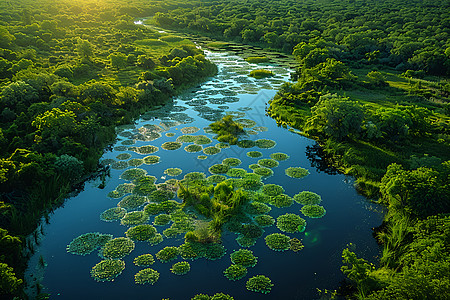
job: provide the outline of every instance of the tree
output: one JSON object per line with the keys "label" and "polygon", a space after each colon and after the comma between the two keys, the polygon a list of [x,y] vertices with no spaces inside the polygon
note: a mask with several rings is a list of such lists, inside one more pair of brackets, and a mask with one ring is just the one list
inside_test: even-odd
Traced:
{"label": "tree", "polygon": [[93,55],[94,47],[88,40],[84,40],[80,38],[77,40],[76,49],[76,50],[78,54],[82,60],[89,60],[91,59]]}
{"label": "tree", "polygon": [[385,77],[381,72],[377,71],[371,71],[366,75],[369,80],[369,81],[373,86],[377,86],[379,87],[388,85]]}
{"label": "tree", "polygon": [[15,37],[9,33],[8,29],[4,26],[0,26],[0,48],[8,48],[12,45],[11,44],[15,39]]}
{"label": "tree", "polygon": [[19,287],[23,282],[23,280],[22,279],[18,279],[15,274],[13,268],[9,267],[8,265],[4,263],[0,263],[0,291],[2,295],[9,295],[14,293]]}
{"label": "tree", "polygon": [[119,69],[123,68],[127,66],[127,55],[123,53],[119,52],[115,52],[117,53],[112,53],[107,57],[110,61],[112,67],[115,68]]}
{"label": "tree", "polygon": [[32,123],[39,131],[51,134],[51,135],[60,136],[66,135],[74,132],[76,125],[76,116],[74,112],[66,110],[62,111],[58,108],[53,108],[53,109],[37,116]]}

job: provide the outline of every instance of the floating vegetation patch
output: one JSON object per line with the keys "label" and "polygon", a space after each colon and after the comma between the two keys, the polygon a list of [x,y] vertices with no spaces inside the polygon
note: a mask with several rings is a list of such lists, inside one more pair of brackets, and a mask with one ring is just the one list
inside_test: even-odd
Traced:
{"label": "floating vegetation patch", "polygon": [[150,268],[146,268],[138,272],[135,276],[135,283],[138,284],[150,284],[152,285],[157,282],[160,276],[160,274],[156,271]]}
{"label": "floating vegetation patch", "polygon": [[160,157],[155,155],[149,155],[151,156],[147,156],[143,158],[144,163],[148,165],[156,164],[160,162]]}
{"label": "floating vegetation patch", "polygon": [[169,168],[165,170],[164,173],[165,174],[169,176],[175,177],[176,176],[180,175],[182,172],[183,171],[179,168]]}
{"label": "floating vegetation patch", "polygon": [[222,164],[230,166],[231,167],[238,166],[243,162],[240,159],[236,158],[225,158],[222,162]]}
{"label": "floating vegetation patch", "polygon": [[234,177],[243,178],[247,173],[248,172],[244,169],[240,168],[232,168],[227,171],[226,175],[230,177]]}
{"label": "floating vegetation patch", "polygon": [[130,212],[125,215],[121,220],[121,224],[124,225],[138,225],[144,223],[148,221],[148,215],[142,211],[133,211],[135,212]]}
{"label": "floating vegetation patch", "polygon": [[147,196],[151,194],[152,192],[156,190],[156,186],[154,183],[157,179],[153,176],[143,176],[133,181],[135,184],[134,188],[131,192],[136,195]]}
{"label": "floating vegetation patch", "polygon": [[255,217],[255,221],[259,226],[264,227],[268,227],[272,226],[275,222],[275,220],[272,216],[268,215],[260,215]]}
{"label": "floating vegetation patch", "polygon": [[295,178],[301,178],[305,177],[310,174],[308,170],[300,167],[290,167],[285,170],[285,174],[290,177]]}
{"label": "floating vegetation patch", "polygon": [[246,283],[246,286],[247,290],[255,292],[266,294],[270,293],[271,289],[273,285],[270,279],[267,277],[263,275],[252,276]]}
{"label": "floating vegetation patch", "polygon": [[207,159],[208,156],[204,155],[200,155],[196,157],[198,158],[196,159],[203,160]]}
{"label": "floating vegetation patch", "polygon": [[111,164],[111,166],[112,169],[116,169],[119,170],[124,169],[128,167],[128,163],[125,161],[117,161]]}
{"label": "floating vegetation patch", "polygon": [[162,262],[165,263],[169,262],[176,259],[177,258],[179,254],[178,249],[177,247],[170,246],[166,246],[168,247],[165,247],[158,252],[156,254],[156,258]]}
{"label": "floating vegetation patch", "polygon": [[276,223],[277,228],[284,232],[293,233],[298,232],[302,232],[305,230],[306,226],[306,221],[297,215],[292,213],[288,213],[283,215],[282,215],[277,218],[277,225]]}
{"label": "floating vegetation patch", "polygon": [[212,143],[212,140],[209,138],[203,135],[198,135],[200,136],[197,136],[194,142],[196,144],[200,145],[204,145]]}
{"label": "floating vegetation patch", "polygon": [[166,142],[162,144],[161,147],[162,148],[165,150],[175,150],[179,149],[182,145],[181,143],[177,142]]}
{"label": "floating vegetation patch", "polygon": [[257,257],[254,256],[252,251],[251,250],[243,249],[238,249],[240,250],[235,251],[230,255],[231,261],[233,264],[240,265],[246,268],[255,266],[257,262]]}
{"label": "floating vegetation patch", "polygon": [[204,173],[200,172],[189,172],[191,173],[187,173],[184,177],[184,180],[189,181],[199,180],[203,180],[206,179],[206,175]]}
{"label": "floating vegetation patch", "polygon": [[178,247],[181,257],[185,259],[193,260],[201,258],[205,258],[209,260],[216,260],[221,258],[225,255],[226,251],[225,247],[223,245],[216,243],[203,243],[192,241],[188,241]]}
{"label": "floating vegetation patch", "polygon": [[110,222],[119,220],[124,217],[124,216],[126,213],[126,209],[119,207],[115,207],[108,209],[101,213],[100,218],[103,221]]}
{"label": "floating vegetation patch", "polygon": [[154,236],[157,232],[156,228],[154,226],[147,224],[141,224],[143,225],[139,225],[129,228],[125,233],[125,235],[129,238],[133,240],[140,241],[145,241],[149,239]]}
{"label": "floating vegetation patch", "polygon": [[257,174],[263,177],[269,177],[273,175],[273,171],[271,169],[263,167],[258,167],[260,168],[257,168],[253,170],[255,174]]}
{"label": "floating vegetation patch", "polygon": [[207,147],[203,149],[203,153],[207,155],[215,155],[221,152],[221,149],[217,148],[213,146],[209,146],[211,147]]}
{"label": "floating vegetation patch", "polygon": [[277,161],[273,159],[260,159],[259,161],[258,159],[258,164],[263,167],[269,168],[273,168],[278,166],[279,165],[278,161]]}
{"label": "floating vegetation patch", "polygon": [[284,153],[278,152],[277,153],[273,153],[269,156],[274,160],[279,161],[284,161],[288,159],[289,159],[290,156]]}
{"label": "floating vegetation patch", "polygon": [[160,150],[159,149],[159,148],[155,146],[151,145],[147,145],[139,147],[134,147],[128,150],[133,151],[139,154],[152,154]]}
{"label": "floating vegetation patch", "polygon": [[108,234],[103,234],[96,232],[89,233],[83,234],[73,239],[67,247],[67,252],[78,255],[87,255],[91,253],[98,248],[104,246],[108,241],[112,239],[112,235]]}
{"label": "floating vegetation patch", "polygon": [[150,131],[155,132],[160,132],[164,131],[164,129],[157,125],[151,124],[147,124],[143,125],[143,127]]}
{"label": "floating vegetation patch", "polygon": [[268,128],[263,126],[256,126],[252,128],[254,129],[252,130],[255,130],[259,132],[264,132],[268,131]]}
{"label": "floating vegetation patch", "polygon": [[170,270],[173,274],[179,275],[183,275],[187,274],[190,270],[190,265],[188,262],[184,261],[182,262],[178,262],[174,264]]}
{"label": "floating vegetation patch", "polygon": [[199,152],[203,150],[203,147],[200,145],[193,144],[189,145],[184,148],[186,152],[192,153],[197,152]]}
{"label": "floating vegetation patch", "polygon": [[259,139],[258,141],[257,139],[255,143],[257,147],[265,149],[270,149],[276,146],[276,142],[272,140],[268,139]]}
{"label": "floating vegetation patch", "polygon": [[[261,180],[261,176],[258,175],[253,173],[247,173],[242,180],[241,179],[240,186],[244,189],[250,191],[256,191],[260,189],[263,185],[262,181]],[[258,176],[258,178],[247,176],[250,175],[254,175]]]}
{"label": "floating vegetation patch", "polygon": [[147,201],[146,197],[137,195],[127,195],[129,196],[125,196],[118,204],[118,206],[129,211],[131,210],[135,210],[144,205]]}
{"label": "floating vegetation patch", "polygon": [[116,188],[116,192],[117,191],[120,193],[127,194],[133,192],[135,185],[132,183],[121,183],[123,184],[119,184]]}
{"label": "floating vegetation patch", "polygon": [[175,133],[169,132],[165,134],[167,137],[171,137],[175,136]]}
{"label": "floating vegetation patch", "polygon": [[181,128],[181,132],[184,134],[190,134],[198,132],[200,129],[200,128],[193,126],[189,127],[187,127]]}
{"label": "floating vegetation patch", "polygon": [[207,179],[208,182],[212,184],[217,184],[227,179],[227,177],[223,175],[216,174],[209,176]]}
{"label": "floating vegetation patch", "polygon": [[134,144],[135,142],[134,140],[130,139],[126,140],[125,140],[121,142],[122,145],[129,146]]}
{"label": "floating vegetation patch", "polygon": [[198,136],[188,135],[181,135],[183,136],[179,136],[176,140],[177,142],[182,143],[192,143],[196,141],[197,137]]}
{"label": "floating vegetation patch", "polygon": [[251,148],[255,146],[255,142],[251,140],[245,139],[247,140],[239,140],[236,144],[238,147],[243,148]]}
{"label": "floating vegetation patch", "polygon": [[[249,168],[254,171],[255,170],[259,168],[261,168],[261,166],[257,164],[252,164],[248,166],[250,167]],[[261,176],[255,173],[254,174],[259,176]]]}
{"label": "floating vegetation patch", "polygon": [[209,172],[213,174],[223,174],[227,173],[229,169],[230,169],[228,165],[220,164],[215,164],[209,168]]}
{"label": "floating vegetation patch", "polygon": [[230,148],[230,145],[228,143],[224,143],[222,142],[217,144],[214,146],[220,149],[223,149]]}
{"label": "floating vegetation patch", "polygon": [[143,267],[147,267],[151,265],[155,262],[153,255],[149,254],[144,254],[137,257],[133,260],[133,262],[136,266]]}
{"label": "floating vegetation patch", "polygon": [[262,228],[257,225],[252,223],[253,224],[244,224],[241,229],[240,233],[241,233],[247,238],[257,239],[263,235],[264,231]]}
{"label": "floating vegetation patch", "polygon": [[240,280],[241,279],[247,275],[247,268],[246,268],[241,265],[232,264],[231,266],[227,268],[224,272],[224,276],[228,279],[234,281]]}
{"label": "floating vegetation patch", "polygon": [[127,160],[131,158],[131,154],[127,153],[122,153],[118,155],[115,157],[119,160]]}
{"label": "floating vegetation patch", "polygon": [[322,206],[314,204],[310,205],[306,205],[301,208],[301,210],[302,214],[308,217],[313,218],[319,218],[323,217],[326,213],[326,211],[323,206]]}
{"label": "floating vegetation patch", "polygon": [[155,234],[155,235],[146,241],[152,246],[154,246],[162,242],[163,240],[163,236],[160,234],[159,233]]}
{"label": "floating vegetation patch", "polygon": [[168,190],[164,190],[160,189],[161,190],[156,190],[149,195],[148,198],[149,202],[160,202],[164,201],[169,200],[175,197],[175,193],[172,191]]}
{"label": "floating vegetation patch", "polygon": [[135,246],[134,242],[131,239],[123,237],[119,237],[119,238],[112,239],[107,242],[106,243],[101,249],[99,253],[100,256],[106,259],[120,259],[126,256],[132,252],[134,250]]}
{"label": "floating vegetation patch", "polygon": [[125,171],[120,175],[120,178],[125,180],[129,180],[131,181],[143,176],[147,175],[147,171],[143,169],[139,168],[133,168]]}
{"label": "floating vegetation patch", "polygon": [[303,249],[304,247],[304,246],[300,240],[296,238],[292,238],[290,241],[290,250],[294,251],[292,252],[297,252]]}
{"label": "floating vegetation patch", "polygon": [[122,273],[125,268],[125,262],[121,260],[111,260],[107,259],[100,262],[95,265],[91,270],[91,277],[95,280],[101,282],[112,281]]}
{"label": "floating vegetation patch", "polygon": [[255,193],[250,193],[250,199],[256,202],[266,203],[270,203],[271,201],[271,197],[265,194],[258,192],[253,192]]}
{"label": "floating vegetation patch", "polygon": [[171,220],[171,219],[170,215],[166,214],[160,214],[155,217],[153,224],[159,226],[164,226],[168,224]]}
{"label": "floating vegetation patch", "polygon": [[[101,159],[101,164],[104,166],[110,165],[114,163],[116,161],[113,159],[103,159],[102,161]],[[119,151],[123,151],[121,150],[116,150]]]}
{"label": "floating vegetation patch", "polygon": [[294,196],[294,200],[299,203],[303,205],[313,205],[318,204],[322,201],[321,196],[313,192],[307,191],[303,191],[295,195]]}
{"label": "floating vegetation patch", "polygon": [[289,249],[290,247],[290,238],[287,236],[283,234],[277,233],[272,233],[274,234],[267,235],[265,238],[265,242],[268,247],[272,250],[277,251],[285,251]]}
{"label": "floating vegetation patch", "polygon": [[271,207],[261,202],[252,202],[254,201],[251,202],[246,204],[244,208],[246,213],[253,215],[259,215],[266,214],[271,211]]}
{"label": "floating vegetation patch", "polygon": [[294,202],[292,198],[285,194],[281,194],[273,197],[271,197],[270,204],[271,204],[279,208],[285,208],[290,207],[293,203]]}
{"label": "floating vegetation patch", "polygon": [[282,186],[274,184],[265,184],[262,189],[262,192],[267,195],[272,197],[274,196],[281,195],[283,192],[284,194],[284,189]]}
{"label": "floating vegetation patch", "polygon": [[144,160],[143,159],[133,158],[128,161],[128,165],[133,167],[137,167],[142,165],[144,162]]}
{"label": "floating vegetation patch", "polygon": [[110,198],[117,199],[122,197],[126,194],[125,193],[117,191],[118,190],[114,190],[110,192],[109,192],[107,196]]}
{"label": "floating vegetation patch", "polygon": [[239,119],[235,121],[240,124],[245,128],[250,128],[255,126],[256,124],[256,122],[254,120],[242,118],[243,119]]}

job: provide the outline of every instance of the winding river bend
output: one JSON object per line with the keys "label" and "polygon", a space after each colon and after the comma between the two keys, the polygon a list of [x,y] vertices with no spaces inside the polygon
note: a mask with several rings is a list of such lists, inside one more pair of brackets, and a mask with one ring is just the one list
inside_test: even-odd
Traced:
{"label": "winding river bend", "polygon": [[[208,58],[219,66],[219,73],[208,81],[176,98],[173,102],[157,110],[146,113],[133,125],[118,128],[118,139],[112,151],[105,152],[102,161],[111,166],[110,177],[106,178],[105,187],[100,190],[98,181],[88,182],[82,192],[66,201],[65,205],[54,212],[50,218],[49,224],[43,225],[44,236],[30,265],[30,273],[43,274],[42,284],[53,299],[164,299],[178,300],[189,299],[198,293],[211,294],[222,292],[232,295],[236,299],[318,299],[317,289],[335,289],[343,278],[340,270],[342,249],[350,242],[356,245],[357,254],[371,260],[378,254],[377,246],[371,234],[371,228],[381,223],[382,214],[354,190],[351,178],[338,174],[331,174],[316,169],[307,156],[307,148],[314,146],[315,142],[286,129],[277,127],[275,121],[265,115],[265,106],[282,83],[289,80],[289,70],[276,64],[263,66],[271,70],[276,76],[257,80],[247,76],[251,70],[260,69],[261,65],[250,64],[231,51],[206,52]],[[122,225],[120,221],[106,222],[100,219],[101,213],[116,206],[123,198],[113,192],[119,186],[124,187],[131,182],[121,178],[121,174],[128,169],[138,168],[157,178],[156,184],[164,183],[171,178],[181,180],[189,172],[202,172],[210,176],[209,167],[230,157],[239,159],[243,162],[238,167],[252,173],[250,166],[278,151],[289,155],[289,159],[279,161],[279,165],[273,168],[273,175],[262,179],[264,184],[276,184],[284,187],[284,193],[291,197],[302,191],[310,191],[320,195],[327,214],[321,218],[307,218],[300,211],[302,205],[294,201],[292,206],[281,208],[271,205],[271,210],[268,214],[274,218],[287,213],[297,214],[307,221],[306,231],[284,234],[302,240],[304,248],[297,252],[289,251],[279,252],[268,249],[263,238],[272,233],[282,233],[276,225],[265,227],[263,235],[249,248],[258,259],[257,265],[248,269],[248,273],[242,280],[230,281],[222,273],[231,264],[230,253],[241,248],[236,239],[239,235],[225,230],[221,239],[227,254],[216,260],[201,259],[190,261],[191,269],[189,273],[179,276],[169,272],[173,262],[184,261],[180,256],[172,262],[163,263],[158,260],[150,267],[160,273],[159,280],[153,285],[139,285],[134,283],[134,275],[144,268],[133,265],[133,260],[140,255],[149,253],[153,255],[166,246],[178,246],[184,242],[184,234],[163,234],[171,225],[155,226],[164,241],[153,246],[146,242],[135,242],[135,249],[123,259],[126,268],[114,281],[96,282],[90,275],[91,268],[101,261],[97,250],[85,256],[70,254],[65,248],[76,237],[89,232],[111,234],[114,238],[123,237],[130,226]],[[231,113],[248,127],[248,141],[267,139],[277,142],[273,148],[231,146],[227,148],[216,147],[221,152],[209,155],[199,152],[187,152],[184,148],[192,143],[183,142],[181,148],[174,150],[163,150],[162,145],[166,142],[174,142],[185,133],[196,136],[202,135],[211,139],[212,143],[202,145],[203,149],[219,144],[205,127],[227,113]],[[274,285],[269,295],[247,291],[245,284],[248,279],[261,274],[269,277]],[[301,179],[288,177],[284,171],[290,167],[303,167],[311,174]],[[179,168],[183,172],[172,178],[163,172],[169,168]],[[143,154],[140,147],[149,145],[158,147],[158,152]],[[160,157],[158,164],[148,158],[143,165],[141,160],[150,155]],[[253,158],[246,155],[250,151],[262,152],[262,157]],[[155,216],[151,216],[144,223],[153,224]],[[142,206],[128,210],[143,211]],[[41,255],[45,262],[45,267],[39,262]]]}

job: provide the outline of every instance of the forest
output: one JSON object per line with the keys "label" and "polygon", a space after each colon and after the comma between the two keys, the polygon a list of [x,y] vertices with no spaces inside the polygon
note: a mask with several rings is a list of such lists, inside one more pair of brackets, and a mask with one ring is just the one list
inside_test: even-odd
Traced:
{"label": "forest", "polygon": [[104,176],[105,170],[98,162],[104,150],[116,138],[115,126],[132,122],[140,114],[169,102],[173,96],[215,74],[218,70],[190,40],[134,24],[135,18],[149,18],[146,23],[181,32],[205,36],[225,42],[244,43],[293,55],[299,65],[292,76],[293,82],[283,84],[267,107],[267,112],[280,126],[301,131],[302,135],[315,139],[320,145],[320,156],[343,173],[355,177],[358,192],[387,208],[383,223],[372,233],[382,249],[379,261],[370,262],[360,258],[350,247],[342,252],[342,271],[349,280],[336,292],[350,299],[450,299],[450,102],[450,3],[445,1],[395,0],[348,0],[198,1],[171,0],[167,1],[127,1],[113,0],[37,1],[20,0],[0,3],[0,290],[3,295],[23,297],[23,273],[34,246],[25,244],[26,238],[56,205],[62,204],[67,195],[91,176]]}

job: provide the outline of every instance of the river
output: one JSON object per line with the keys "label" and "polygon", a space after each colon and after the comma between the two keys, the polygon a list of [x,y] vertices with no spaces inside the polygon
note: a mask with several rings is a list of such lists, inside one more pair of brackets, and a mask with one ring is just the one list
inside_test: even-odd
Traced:
{"label": "river", "polygon": [[[118,138],[113,150],[105,152],[101,160],[113,167],[103,189],[99,188],[99,181],[87,182],[83,191],[68,200],[51,215],[48,224],[43,224],[43,236],[30,265],[27,275],[28,282],[41,281],[45,292],[50,293],[52,299],[164,299],[178,300],[189,299],[198,293],[211,294],[219,292],[230,294],[236,299],[319,299],[317,289],[335,290],[344,277],[340,271],[342,251],[350,241],[355,245],[358,256],[374,261],[379,252],[370,228],[380,225],[382,218],[379,209],[357,193],[353,187],[353,179],[340,174],[332,174],[314,168],[306,152],[315,142],[287,129],[277,127],[275,121],[265,115],[265,107],[283,81],[289,81],[289,70],[276,64],[267,64],[263,68],[272,70],[275,76],[265,79],[254,79],[247,76],[250,70],[259,69],[261,65],[249,64],[241,57],[230,51],[206,51],[206,56],[219,66],[219,74],[197,87],[186,92],[159,110],[146,113],[132,125],[118,128]],[[256,266],[248,269],[248,273],[242,280],[230,281],[222,273],[230,264],[230,253],[241,248],[236,241],[236,234],[225,231],[221,240],[227,252],[222,258],[213,261],[204,259],[189,261],[192,269],[186,275],[178,276],[169,272],[173,262],[163,263],[158,260],[150,267],[160,273],[160,279],[153,285],[136,285],[133,276],[143,268],[133,265],[133,259],[142,254],[149,253],[153,255],[166,246],[178,246],[183,243],[183,234],[170,238],[165,237],[162,243],[152,246],[145,242],[136,242],[134,250],[123,259],[126,266],[122,274],[110,282],[96,282],[90,275],[91,268],[102,260],[95,251],[87,256],[75,255],[67,252],[66,247],[77,236],[90,232],[98,232],[122,238],[129,226],[120,225],[120,221],[106,222],[100,219],[100,214],[110,208],[117,206],[120,199],[107,197],[118,185],[129,182],[119,177],[127,169],[120,169],[131,159],[141,159],[148,155],[160,156],[160,163],[137,166],[157,178],[156,184],[162,183],[171,178],[163,172],[168,168],[181,168],[182,174],[172,178],[181,179],[189,172],[202,172],[210,176],[208,168],[228,157],[238,158],[243,162],[239,167],[251,172],[250,166],[260,159],[247,156],[248,151],[260,151],[263,158],[270,158],[270,154],[280,152],[288,154],[290,159],[279,162],[279,166],[273,168],[274,175],[263,179],[264,184],[274,183],[283,186],[285,193],[291,197],[302,191],[310,191],[320,195],[327,214],[321,218],[309,218],[302,215],[299,202],[287,208],[271,207],[270,215],[275,218],[286,213],[294,213],[305,219],[307,223],[305,232],[284,234],[301,239],[305,247],[300,251],[275,252],[266,246],[264,237],[275,232],[282,233],[275,225],[264,228],[265,232],[250,249],[258,259]],[[190,143],[184,143],[178,150],[165,150],[160,146],[167,141],[174,141],[183,134],[180,130],[186,127],[196,127],[201,130],[191,135],[205,135],[213,140],[203,148],[219,143],[203,128],[226,113],[231,113],[248,124],[249,140],[268,139],[276,141],[276,146],[272,148],[243,148],[236,146],[221,149],[220,153],[199,159],[203,152],[189,153],[183,149]],[[250,277],[261,274],[269,277],[274,285],[269,295],[248,291],[245,284]],[[311,173],[302,179],[287,177],[284,170],[290,167],[304,167]],[[156,146],[160,149],[152,154],[138,154],[135,148],[146,145]],[[160,234],[171,225],[155,226]],[[45,260],[45,268],[38,262],[40,256]],[[147,223],[152,224],[155,216],[151,216]],[[133,160],[134,165],[139,165],[140,160]],[[176,261],[183,261],[179,256]]]}

